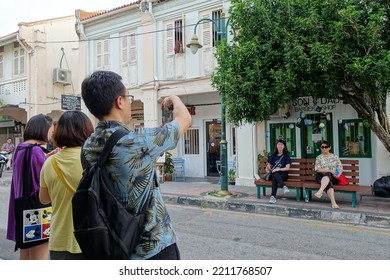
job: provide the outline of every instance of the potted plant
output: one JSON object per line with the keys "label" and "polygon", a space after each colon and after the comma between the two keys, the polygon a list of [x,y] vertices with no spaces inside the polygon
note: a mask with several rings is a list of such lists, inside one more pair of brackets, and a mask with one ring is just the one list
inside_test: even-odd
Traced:
{"label": "potted plant", "polygon": [[172,154],[171,153],[167,151],[165,154],[164,171],[164,180],[167,181],[172,181],[172,174],[174,170],[174,166],[172,158]]}
{"label": "potted plant", "polygon": [[257,160],[258,166],[258,175],[265,173],[266,163],[266,158],[267,160],[269,156],[269,152],[267,152],[264,148],[263,153],[258,153],[258,162]]}
{"label": "potted plant", "polygon": [[236,173],[234,169],[230,169],[228,173],[228,181],[230,185],[235,185]]}

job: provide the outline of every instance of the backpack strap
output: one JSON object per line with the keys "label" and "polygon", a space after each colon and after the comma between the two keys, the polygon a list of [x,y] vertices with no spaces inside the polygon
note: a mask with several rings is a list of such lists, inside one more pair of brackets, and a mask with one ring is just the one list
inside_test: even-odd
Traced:
{"label": "backpack strap", "polygon": [[57,162],[54,156],[52,156],[51,155],[50,160],[54,169],[58,176],[61,180],[64,185],[65,185],[72,194],[76,193],[75,192],[70,185],[66,179],[58,166]]}
{"label": "backpack strap", "polygon": [[101,153],[98,163],[97,161],[97,166],[102,167],[108,158],[112,150],[115,145],[124,135],[128,134],[128,131],[124,129],[118,129],[120,130],[116,130],[108,139],[103,149],[102,154]]}
{"label": "backpack strap", "polygon": [[[109,156],[112,150],[115,145],[122,137],[128,133],[128,131],[124,129],[118,129],[109,137],[105,145],[98,161],[96,164],[97,166],[102,167]],[[83,152],[83,150],[81,150],[81,161],[83,169],[87,169],[90,165],[87,160]]]}
{"label": "backpack strap", "polygon": [[18,151],[25,150],[25,152],[23,160],[23,170],[26,172],[23,172],[23,186],[22,197],[26,197],[25,198],[30,196],[31,188],[32,184],[31,183],[31,151],[33,147],[37,146],[41,148],[41,149],[44,148],[37,144],[29,144],[31,145],[20,147],[22,146],[18,146]]}

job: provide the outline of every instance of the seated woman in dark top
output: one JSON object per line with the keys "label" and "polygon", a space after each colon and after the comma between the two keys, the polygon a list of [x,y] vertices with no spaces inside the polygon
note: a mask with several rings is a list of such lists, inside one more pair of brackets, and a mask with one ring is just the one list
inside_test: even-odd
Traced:
{"label": "seated woman in dark top", "polygon": [[266,171],[271,171],[272,186],[272,190],[271,195],[269,202],[273,204],[276,203],[276,195],[278,186],[283,187],[284,193],[290,192],[287,186],[283,183],[288,180],[288,171],[290,167],[291,163],[291,159],[288,152],[285,141],[283,139],[279,139],[277,142],[274,153],[269,157],[267,162]]}

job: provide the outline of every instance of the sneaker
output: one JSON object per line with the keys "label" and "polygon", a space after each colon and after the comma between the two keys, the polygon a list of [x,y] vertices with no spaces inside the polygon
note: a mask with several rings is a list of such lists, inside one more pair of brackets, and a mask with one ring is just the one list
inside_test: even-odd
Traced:
{"label": "sneaker", "polygon": [[271,196],[269,202],[271,204],[275,204],[276,202],[276,198],[273,196]]}
{"label": "sneaker", "polygon": [[284,195],[285,194],[287,193],[290,192],[289,188],[287,186],[283,186]]}

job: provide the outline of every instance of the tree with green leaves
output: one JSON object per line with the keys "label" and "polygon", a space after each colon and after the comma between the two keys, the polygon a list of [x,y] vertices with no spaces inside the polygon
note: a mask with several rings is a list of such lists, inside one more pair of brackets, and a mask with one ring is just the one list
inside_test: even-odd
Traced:
{"label": "tree with green leaves", "polygon": [[225,96],[226,116],[229,121],[236,125],[268,120],[278,107],[282,107],[298,97],[309,96],[316,98],[337,98],[351,105],[361,119],[365,119],[388,151],[390,151],[390,125],[386,110],[386,103],[390,90],[390,0],[231,0],[229,23],[236,33],[231,43],[223,41],[217,46],[216,56],[218,65],[212,77],[212,85]]}

